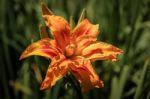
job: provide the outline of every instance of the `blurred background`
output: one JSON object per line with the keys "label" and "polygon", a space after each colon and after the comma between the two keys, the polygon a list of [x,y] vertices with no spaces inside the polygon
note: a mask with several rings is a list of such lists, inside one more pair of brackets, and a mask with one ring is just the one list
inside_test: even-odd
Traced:
{"label": "blurred background", "polygon": [[63,79],[62,79],[52,88],[46,91],[41,91],[39,90],[41,82],[44,77],[49,61],[41,57],[33,57],[26,59],[22,61],[19,61],[19,57],[24,49],[32,42],[40,39],[39,30],[39,25],[43,24],[44,22],[41,15],[41,2],[45,2],[52,11],[56,14],[65,17],[68,21],[70,16],[74,17],[76,23],[84,7],[87,11],[87,16],[90,21],[95,24],[97,23],[100,24],[100,34],[98,39],[105,42],[110,43],[124,50],[124,54],[119,56],[119,61],[115,62],[107,61],[98,61],[94,63],[94,68],[95,66],[97,72],[105,83],[105,87],[100,89],[94,89],[82,94],[83,99],[150,99],[150,0],[42,0],[44,1],[36,0],[0,0],[0,99],[66,99],[80,99],[72,86]]}

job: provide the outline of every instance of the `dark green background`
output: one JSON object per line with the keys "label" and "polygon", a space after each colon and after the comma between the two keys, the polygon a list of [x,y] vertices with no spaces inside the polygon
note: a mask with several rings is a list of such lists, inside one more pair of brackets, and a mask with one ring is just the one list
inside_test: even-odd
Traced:
{"label": "dark green background", "polygon": [[39,57],[32,57],[27,59],[23,61],[19,61],[19,57],[21,53],[31,42],[36,41],[40,39],[39,32],[39,25],[43,24],[44,22],[41,15],[41,2],[45,2],[54,13],[60,16],[65,17],[68,21],[70,16],[74,17],[76,23],[83,8],[86,8],[87,12],[87,16],[90,21],[95,24],[97,23],[100,24],[100,35],[98,39],[112,44],[124,50],[124,54],[119,56],[119,61],[115,62],[107,61],[98,61],[94,63],[97,72],[104,81],[105,87],[101,89],[94,89],[82,94],[84,99],[150,99],[150,33],[150,0],[42,0],[44,1],[36,0],[0,0],[0,99],[78,99],[78,95],[73,87],[63,79],[58,82],[53,88],[46,91],[39,91],[40,84],[44,76],[49,62],[43,58]]}

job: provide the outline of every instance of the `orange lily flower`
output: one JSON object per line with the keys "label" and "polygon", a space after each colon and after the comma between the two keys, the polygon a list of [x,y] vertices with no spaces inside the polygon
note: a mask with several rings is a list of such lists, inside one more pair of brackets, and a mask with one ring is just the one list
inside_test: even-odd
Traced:
{"label": "orange lily flower", "polygon": [[19,59],[23,59],[33,55],[37,55],[45,57],[51,59],[51,63],[48,68],[46,76],[41,86],[41,90],[43,90],[51,87],[61,78],[68,72],[71,72],[81,84],[82,91],[86,91],[92,88],[100,88],[104,86],[103,82],[98,76],[92,66],[91,63],[97,60],[109,60],[116,61],[117,59],[117,55],[121,54],[123,51],[120,49],[110,44],[109,44],[102,42],[97,41],[97,37],[99,33],[99,25],[94,25],[90,23],[88,19],[85,19],[78,24],[73,30],[71,30],[68,22],[63,18],[59,16],[54,15],[44,4],[42,8],[43,13],[43,17],[47,26],[51,30],[53,37],[54,35],[54,40],[46,37],[28,46]]}

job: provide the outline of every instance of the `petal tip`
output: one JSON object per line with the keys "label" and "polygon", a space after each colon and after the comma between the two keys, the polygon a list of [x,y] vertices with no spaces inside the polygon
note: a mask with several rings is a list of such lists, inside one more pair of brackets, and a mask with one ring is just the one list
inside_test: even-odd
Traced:
{"label": "petal tip", "polygon": [[44,90],[48,89],[48,86],[44,83],[42,83],[40,89],[40,90]]}
{"label": "petal tip", "polygon": [[27,48],[21,55],[19,58],[19,60],[21,60],[26,58],[30,56],[30,54]]}
{"label": "petal tip", "polygon": [[94,85],[96,89],[97,88],[101,88],[104,87],[104,84],[102,80],[100,80]]}
{"label": "petal tip", "polygon": [[103,81],[100,81],[101,87],[104,87],[104,85]]}
{"label": "petal tip", "polygon": [[22,60],[23,59],[22,54],[19,58],[19,60]]}
{"label": "petal tip", "polygon": [[47,6],[47,4],[46,6],[43,2],[42,5],[42,14],[45,15],[52,15],[53,13]]}
{"label": "petal tip", "polygon": [[120,49],[120,54],[124,53],[124,51]]}
{"label": "petal tip", "polygon": [[19,58],[19,60],[22,60],[26,58],[27,57],[24,52],[23,52]]}

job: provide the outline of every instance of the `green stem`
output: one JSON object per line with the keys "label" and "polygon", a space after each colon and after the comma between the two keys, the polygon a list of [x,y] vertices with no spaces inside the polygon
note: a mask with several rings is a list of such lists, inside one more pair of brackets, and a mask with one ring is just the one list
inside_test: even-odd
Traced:
{"label": "green stem", "polygon": [[73,75],[67,75],[67,77],[66,77],[68,80],[72,85],[75,89],[77,93],[77,95],[79,99],[83,99],[83,98],[80,85],[78,81],[71,76]]}

